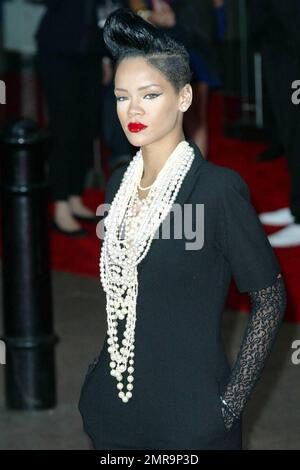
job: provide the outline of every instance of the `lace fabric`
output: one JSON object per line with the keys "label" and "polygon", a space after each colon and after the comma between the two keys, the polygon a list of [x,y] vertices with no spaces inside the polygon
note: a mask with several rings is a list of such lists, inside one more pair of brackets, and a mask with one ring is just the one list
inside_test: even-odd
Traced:
{"label": "lace fabric", "polygon": [[278,274],[275,282],[271,285],[263,289],[249,292],[251,300],[251,310],[241,345],[233,368],[231,372],[229,380],[220,398],[225,427],[229,431],[235,422],[240,416],[247,402],[252,391],[260,376],[270,352],[284,315],[286,306],[286,291],[282,275]]}

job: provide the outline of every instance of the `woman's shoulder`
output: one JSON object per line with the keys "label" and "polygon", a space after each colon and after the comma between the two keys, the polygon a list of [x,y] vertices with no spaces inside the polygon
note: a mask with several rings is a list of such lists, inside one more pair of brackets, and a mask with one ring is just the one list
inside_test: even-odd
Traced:
{"label": "woman's shoulder", "polygon": [[237,191],[244,194],[249,195],[249,189],[247,184],[245,180],[238,171],[231,168],[214,163],[206,160],[204,165],[202,165],[202,170],[199,174],[198,179],[199,184],[197,186],[200,188],[204,188],[210,194],[224,197],[233,193]]}

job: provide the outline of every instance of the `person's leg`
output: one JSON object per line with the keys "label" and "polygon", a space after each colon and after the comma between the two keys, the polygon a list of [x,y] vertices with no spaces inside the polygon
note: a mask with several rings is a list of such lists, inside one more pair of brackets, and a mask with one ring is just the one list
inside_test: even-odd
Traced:
{"label": "person's leg", "polygon": [[39,56],[37,64],[42,85],[45,96],[52,140],[52,148],[49,158],[49,182],[51,190],[51,198],[54,203],[54,222],[63,230],[72,232],[79,231],[81,227],[77,220],[72,216],[67,199],[70,193],[70,177],[74,156],[74,149],[76,149],[77,113],[74,104],[78,97],[76,75],[74,72],[74,65],[71,58],[67,56],[62,56],[50,54],[44,54]]}
{"label": "person's leg", "polygon": [[292,83],[299,74],[300,68],[297,55],[295,55],[290,47],[279,47],[266,49],[264,66],[268,76],[268,86],[273,104],[278,123],[278,126],[286,152],[291,180],[290,203],[290,220],[288,221],[288,213],[285,207],[282,212],[286,219],[288,226],[281,230],[269,236],[270,243],[275,247],[291,246],[300,244],[300,161],[299,157],[300,145],[298,137],[300,132],[300,108],[292,103]]}
{"label": "person's leg", "polygon": [[300,106],[292,102],[292,84],[295,79],[300,76],[300,61],[298,56],[296,53],[288,57],[289,65],[288,69],[286,86],[287,90],[285,104],[285,109],[287,144],[286,150],[291,181],[290,204],[291,212],[295,219],[295,223],[300,224],[300,143],[299,139],[300,131]]}
{"label": "person's leg", "polygon": [[280,134],[278,128],[276,119],[275,119],[273,107],[270,103],[268,93],[266,93],[264,78],[263,76],[263,113],[264,127],[265,127],[269,142],[269,146],[264,150],[257,155],[256,158],[257,161],[267,161],[275,159],[280,157],[284,155],[284,148],[280,138]]}
{"label": "person's leg", "polygon": [[292,83],[299,74],[300,68],[298,59],[288,48],[272,47],[266,47],[264,57],[264,66],[267,77],[267,83],[270,99],[272,102],[281,139],[285,147],[291,179],[290,206],[293,216],[299,219],[300,215],[300,161],[299,157],[300,147],[299,137],[300,125],[300,108],[292,103]]}
{"label": "person's leg", "polygon": [[72,212],[76,215],[85,217],[94,215],[94,212],[83,204],[82,200],[82,196],[84,189],[84,184],[88,169],[93,166],[94,148],[94,142],[97,132],[97,121],[99,114],[98,108],[100,99],[101,71],[101,63],[98,57],[91,56],[78,59],[79,94],[77,105],[77,110],[78,120],[76,158],[73,163],[70,184],[70,194],[68,199]]}

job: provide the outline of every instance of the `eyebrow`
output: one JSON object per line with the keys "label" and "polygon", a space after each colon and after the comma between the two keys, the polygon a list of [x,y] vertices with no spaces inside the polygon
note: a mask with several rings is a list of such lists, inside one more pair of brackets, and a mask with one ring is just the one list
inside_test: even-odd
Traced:
{"label": "eyebrow", "polygon": [[[161,86],[157,84],[149,84],[138,88],[138,90],[142,90],[152,86]],[[115,88],[115,91],[129,91],[123,88]]]}

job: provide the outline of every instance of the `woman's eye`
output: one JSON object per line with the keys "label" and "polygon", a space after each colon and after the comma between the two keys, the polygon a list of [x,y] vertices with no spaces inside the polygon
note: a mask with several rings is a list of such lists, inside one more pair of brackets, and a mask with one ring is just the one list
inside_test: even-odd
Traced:
{"label": "woman's eye", "polygon": [[[148,94],[144,96],[144,98],[148,96],[152,97],[150,99],[156,98],[156,97],[160,96],[160,94],[152,93],[150,94]],[[125,98],[127,97],[121,96],[115,98],[117,99],[115,100],[119,101],[123,101],[123,98],[127,99]]]}
{"label": "woman's eye", "polygon": [[[151,93],[153,94],[144,95],[146,96],[150,96],[155,97],[159,96],[159,94]],[[152,97],[151,99],[153,99]]]}

